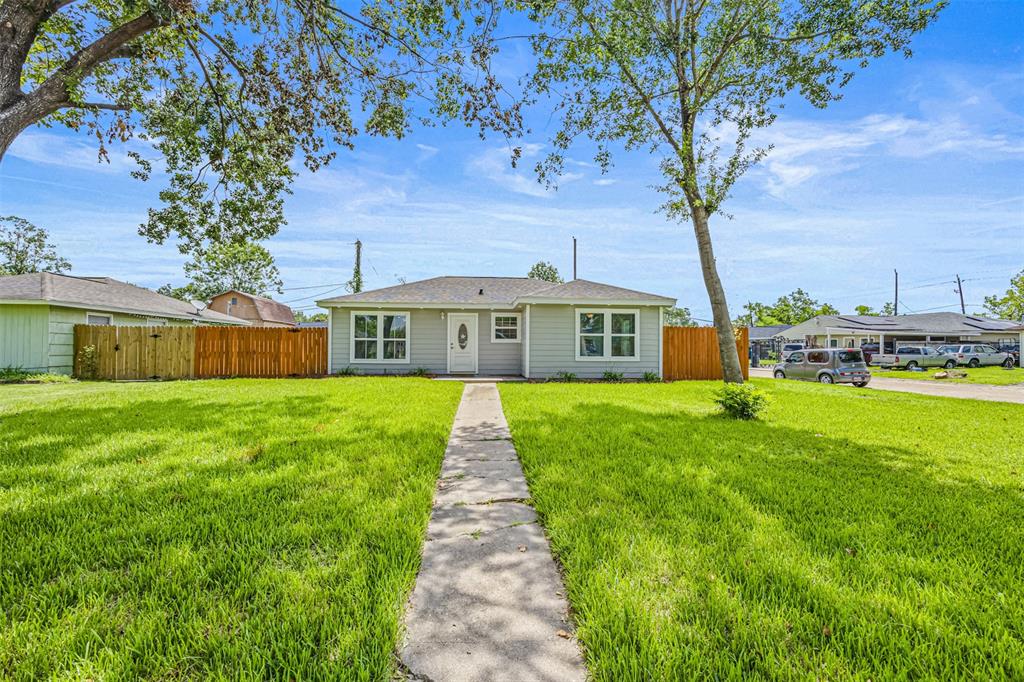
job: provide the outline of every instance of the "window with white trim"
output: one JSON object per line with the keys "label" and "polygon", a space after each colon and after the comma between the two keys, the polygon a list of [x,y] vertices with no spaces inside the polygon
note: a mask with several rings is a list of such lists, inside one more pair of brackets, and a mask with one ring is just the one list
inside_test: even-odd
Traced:
{"label": "window with white trim", "polygon": [[86,325],[112,325],[112,316],[103,314],[91,313],[87,313],[86,318]]}
{"label": "window with white trim", "polygon": [[396,363],[408,363],[409,314],[405,312],[379,311],[381,312],[352,312],[351,362]]}
{"label": "window with white trim", "polygon": [[638,336],[639,310],[601,309],[576,309],[576,359],[581,360],[638,360]]}
{"label": "window with white trim", "polygon": [[491,341],[495,343],[521,343],[521,313],[492,313],[492,334]]}

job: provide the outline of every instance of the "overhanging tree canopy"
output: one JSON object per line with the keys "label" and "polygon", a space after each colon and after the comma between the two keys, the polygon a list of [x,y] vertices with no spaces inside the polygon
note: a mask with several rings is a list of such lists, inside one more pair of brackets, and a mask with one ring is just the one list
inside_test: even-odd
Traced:
{"label": "overhanging tree canopy", "polygon": [[519,104],[505,96],[489,69],[493,9],[488,0],[447,0],[433,3],[373,0],[356,5],[325,0],[3,0],[0,6],[0,159],[23,129],[37,123],[89,130],[95,137],[102,157],[110,143],[138,138],[145,143],[131,153],[138,163],[137,177],[149,178],[159,157],[169,180],[160,195],[162,206],[152,209],[140,233],[157,243],[176,238],[183,252],[202,248],[205,242],[260,240],[273,234],[283,222],[282,201],[296,170],[293,158],[313,170],[332,160],[337,146],[350,147],[358,134],[403,136],[414,123],[459,118],[479,127],[513,135],[520,127]]}

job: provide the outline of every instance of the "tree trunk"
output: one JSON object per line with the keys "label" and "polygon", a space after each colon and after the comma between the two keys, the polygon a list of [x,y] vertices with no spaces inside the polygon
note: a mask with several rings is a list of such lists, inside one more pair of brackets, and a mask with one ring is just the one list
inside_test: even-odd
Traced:
{"label": "tree trunk", "polygon": [[742,384],[744,381],[733,329],[729,314],[725,293],[718,273],[712,245],[707,213],[703,206],[691,206],[692,221],[697,242],[704,282],[712,308],[714,325],[716,329],[724,382]]}
{"label": "tree trunk", "polygon": [[10,106],[0,110],[0,160],[2,160],[8,149],[21,132],[58,109],[58,106],[37,100],[33,101],[23,96]]}

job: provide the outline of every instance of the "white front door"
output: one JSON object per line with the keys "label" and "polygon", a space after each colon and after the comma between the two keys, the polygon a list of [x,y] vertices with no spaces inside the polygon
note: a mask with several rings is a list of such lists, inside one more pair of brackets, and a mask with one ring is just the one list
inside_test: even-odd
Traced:
{"label": "white front door", "polygon": [[477,314],[450,313],[448,317],[449,325],[448,331],[449,351],[449,373],[477,373]]}

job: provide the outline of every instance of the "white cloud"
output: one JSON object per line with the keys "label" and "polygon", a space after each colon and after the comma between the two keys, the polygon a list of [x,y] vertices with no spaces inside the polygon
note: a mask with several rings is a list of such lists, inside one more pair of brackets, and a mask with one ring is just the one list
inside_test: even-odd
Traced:
{"label": "white cloud", "polygon": [[440,148],[430,145],[420,143],[416,143],[416,148],[420,150],[419,161],[422,161],[430,158],[436,155],[440,150]]}
{"label": "white cloud", "polygon": [[97,145],[85,143],[70,135],[60,135],[48,132],[26,131],[19,135],[8,150],[9,155],[28,162],[112,174],[126,174],[138,167],[128,156],[123,145],[116,143],[108,146],[108,160],[100,159]]}
{"label": "white cloud", "polygon": [[[530,143],[521,146],[522,153],[515,169],[511,165],[511,151],[506,147],[491,149],[470,159],[467,165],[467,170],[472,176],[482,177],[495,183],[512,192],[537,197],[551,198],[554,190],[548,190],[542,183],[538,182],[532,167],[544,148],[542,144]],[[559,186],[583,179],[583,173],[564,173],[556,180]]]}
{"label": "white cloud", "polygon": [[764,186],[771,194],[778,196],[816,177],[831,175],[856,168],[867,160],[888,157],[919,159],[941,154],[954,154],[984,160],[1024,156],[1024,139],[1001,133],[981,132],[966,122],[955,112],[939,118],[914,118],[902,115],[874,114],[853,121],[826,123],[798,120],[782,121],[757,135],[755,141],[759,146],[773,145],[761,173]]}
{"label": "white cloud", "polygon": [[615,179],[609,178],[600,178],[594,180],[593,184],[597,186],[609,186],[619,182]]}

